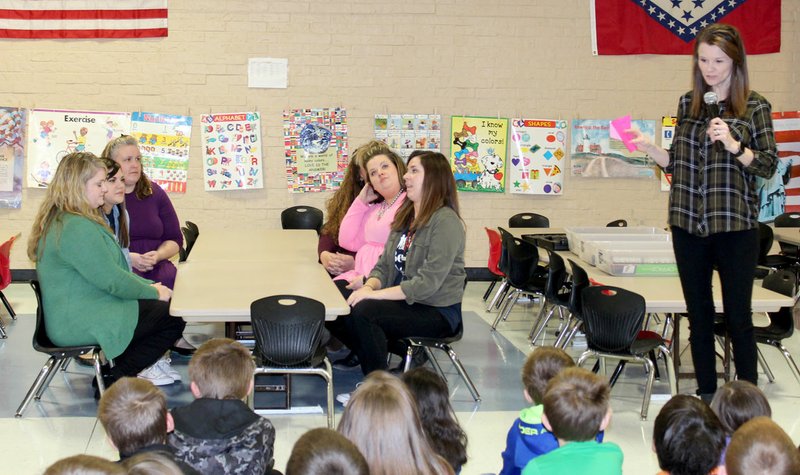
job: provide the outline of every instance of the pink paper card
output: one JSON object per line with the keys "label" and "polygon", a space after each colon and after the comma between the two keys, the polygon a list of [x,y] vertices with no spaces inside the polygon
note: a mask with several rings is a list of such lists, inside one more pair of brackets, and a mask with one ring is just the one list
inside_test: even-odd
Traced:
{"label": "pink paper card", "polygon": [[631,115],[627,115],[611,121],[611,126],[609,130],[610,137],[616,139],[621,140],[630,152],[634,152],[637,150],[635,145],[631,143],[632,136],[624,131],[631,128]]}

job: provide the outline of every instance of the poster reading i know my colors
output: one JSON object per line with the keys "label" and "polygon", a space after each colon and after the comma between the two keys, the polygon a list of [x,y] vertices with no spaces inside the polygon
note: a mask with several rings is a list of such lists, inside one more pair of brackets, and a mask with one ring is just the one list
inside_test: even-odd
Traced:
{"label": "poster reading i know my colors", "polygon": [[341,108],[321,108],[319,109],[296,109],[284,111],[284,133],[286,168],[288,187],[289,191],[296,193],[330,191],[338,189],[348,163],[346,111]]}
{"label": "poster reading i know my colors", "polygon": [[27,153],[27,187],[46,187],[50,182],[60,160],[69,153],[87,151],[100,155],[108,141],[123,133],[128,133],[130,128],[130,115],[125,112],[108,112],[64,110],[31,109],[29,116]]}
{"label": "poster reading i know my colors", "polygon": [[243,113],[213,114],[201,116],[203,171],[203,177],[206,191],[257,189],[263,188],[260,116],[259,112],[247,112]]}
{"label": "poster reading i know my colors", "polygon": [[504,192],[508,119],[503,118],[471,117],[453,116],[451,120],[452,143],[451,152],[451,165],[459,191]]}
{"label": "poster reading i know my colors", "polygon": [[511,146],[509,151],[510,159],[508,166],[508,184],[511,193],[530,194],[561,194],[563,190],[563,160],[566,155],[566,144],[567,122],[563,120],[552,120],[524,119],[520,118],[511,120]]}
{"label": "poster reading i know my colors", "polygon": [[157,183],[167,192],[185,193],[186,189],[189,159],[189,151],[191,134],[192,118],[188,116],[151,113],[146,112],[134,112],[131,118],[131,135],[137,138],[142,158],[142,165],[145,173],[149,178]]}

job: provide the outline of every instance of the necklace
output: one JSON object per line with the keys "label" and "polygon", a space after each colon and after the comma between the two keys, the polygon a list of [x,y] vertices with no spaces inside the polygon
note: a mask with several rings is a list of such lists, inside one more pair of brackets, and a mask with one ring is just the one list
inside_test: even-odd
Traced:
{"label": "necklace", "polygon": [[387,205],[387,201],[382,202],[377,214],[377,220],[380,220],[387,210],[391,208],[399,198],[403,191],[402,187],[394,198]]}

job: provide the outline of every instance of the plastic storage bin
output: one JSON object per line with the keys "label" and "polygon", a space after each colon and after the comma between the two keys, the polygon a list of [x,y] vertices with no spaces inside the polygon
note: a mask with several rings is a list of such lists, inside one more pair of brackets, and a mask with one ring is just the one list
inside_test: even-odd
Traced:
{"label": "plastic storage bin", "polygon": [[[650,227],[615,227],[611,228],[607,227],[576,227],[574,228],[566,228],[565,231],[569,244],[569,250],[580,256],[583,252],[583,243],[586,241],[608,241],[627,240],[631,241],[658,240],[669,241],[671,235],[666,231],[660,228]],[[642,236],[661,236],[662,237],[646,238]]]}
{"label": "plastic storage bin", "polygon": [[647,239],[639,240],[590,241],[584,241],[583,246],[583,252],[578,256],[584,261],[592,265],[596,266],[598,261],[598,255],[601,250],[627,250],[636,251],[640,250],[644,252],[653,251],[668,251],[672,252],[672,243],[664,239],[664,235],[643,235]]}
{"label": "plastic storage bin", "polygon": [[615,249],[599,247],[597,257],[597,267],[602,270],[612,275],[619,276],[670,276],[677,275],[677,268],[674,253],[671,249]]}

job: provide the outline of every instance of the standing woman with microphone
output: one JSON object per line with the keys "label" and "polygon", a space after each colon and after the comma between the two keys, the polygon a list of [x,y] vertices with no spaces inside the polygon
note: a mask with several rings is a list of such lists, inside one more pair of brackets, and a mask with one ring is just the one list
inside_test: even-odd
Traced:
{"label": "standing woman with microphone", "polygon": [[715,267],[720,275],[726,328],[731,338],[738,379],[757,383],[757,354],[752,322],[751,301],[754,276],[759,250],[758,224],[759,206],[756,184],[756,176],[768,178],[774,174],[777,164],[777,151],[774,137],[770,103],[758,93],[750,90],[744,47],[738,31],[730,25],[715,24],[703,29],[697,37],[693,55],[692,90],[680,97],[674,141],[669,151],[650,143],[638,130],[630,130],[638,149],[647,154],[672,177],[668,213],[677,265],[690,320],[690,341],[699,394],[704,401],[710,402],[717,386],[713,325],[715,311],[712,293],[712,275]]}

